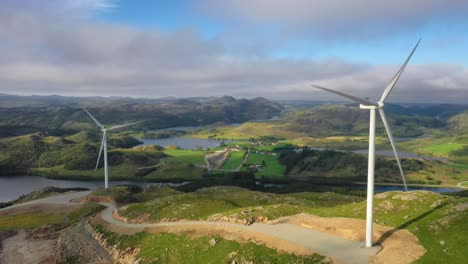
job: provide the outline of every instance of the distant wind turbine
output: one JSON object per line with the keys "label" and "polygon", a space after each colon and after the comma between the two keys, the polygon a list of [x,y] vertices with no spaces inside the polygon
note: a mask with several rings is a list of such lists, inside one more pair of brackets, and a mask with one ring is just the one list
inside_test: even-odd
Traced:
{"label": "distant wind turbine", "polygon": [[319,89],[342,96],[360,104],[360,108],[370,110],[369,142],[368,165],[367,203],[366,224],[366,236],[365,247],[372,247],[373,221],[373,207],[375,160],[375,132],[376,110],[378,110],[386,131],[394,153],[396,158],[396,159],[404,185],[405,191],[407,191],[407,187],[405,178],[399,157],[396,148],[390,127],[383,110],[384,103],[393,88],[400,77],[420,42],[419,40],[406,60],[394,77],[391,80],[385,89],[380,100],[378,102],[374,102],[347,94],[327,88],[315,85],[312,86]]}
{"label": "distant wind turbine", "polygon": [[121,128],[140,123],[145,121],[141,121],[120,125],[116,125],[109,128],[105,128],[93,115],[84,108],[83,109],[91,118],[99,128],[100,128],[103,133],[103,135],[101,143],[95,170],[97,170],[99,163],[101,154],[104,150],[104,163],[105,185],[106,190],[108,187],[108,168],[107,147],[107,131],[109,131]]}

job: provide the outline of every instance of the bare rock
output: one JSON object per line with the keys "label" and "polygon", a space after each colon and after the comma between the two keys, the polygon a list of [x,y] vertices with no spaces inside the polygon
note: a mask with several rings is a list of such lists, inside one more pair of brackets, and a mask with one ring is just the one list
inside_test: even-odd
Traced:
{"label": "bare rock", "polygon": [[403,193],[405,194],[401,193],[403,194],[398,194],[393,196],[392,199],[399,199],[403,201],[407,201],[416,200],[418,197],[415,195],[411,193]]}
{"label": "bare rock", "polygon": [[211,247],[214,247],[216,244],[216,240],[214,239],[210,239],[208,242]]}
{"label": "bare rock", "polygon": [[394,207],[393,203],[388,200],[383,201],[385,202],[380,203],[379,207],[384,209],[386,210],[390,210],[394,209]]}
{"label": "bare rock", "polygon": [[464,211],[468,209],[468,202],[464,203],[462,203],[457,205],[453,207],[453,211],[454,210],[458,212]]}
{"label": "bare rock", "polygon": [[386,192],[382,192],[384,193],[381,193],[374,195],[374,198],[379,199],[384,199],[388,197],[388,193]]}
{"label": "bare rock", "polygon": [[444,200],[440,199],[437,200],[433,203],[432,203],[430,207],[433,208],[434,208],[442,204],[443,204]]}

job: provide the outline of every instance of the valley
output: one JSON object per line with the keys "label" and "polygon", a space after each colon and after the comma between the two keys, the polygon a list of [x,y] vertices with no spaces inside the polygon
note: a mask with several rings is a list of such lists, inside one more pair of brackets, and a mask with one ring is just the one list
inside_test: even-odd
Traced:
{"label": "valley", "polygon": [[[468,186],[467,138],[463,129],[466,111],[461,108],[442,119],[432,117],[417,105],[404,109],[390,104],[389,119],[394,129],[402,165],[410,192],[393,191],[403,189],[400,173],[381,124],[377,123],[377,138],[375,214],[375,241],[383,250],[369,253],[355,249],[364,239],[365,202],[367,173],[367,117],[353,105],[334,105],[294,106],[257,99],[248,102],[225,97],[194,100],[186,99],[173,102],[132,102],[131,107],[125,99],[104,103],[92,110],[102,119],[114,123],[128,123],[147,118],[150,112],[146,108],[173,114],[176,106],[181,108],[176,121],[173,116],[150,117],[149,121],[108,134],[108,155],[111,189],[103,189],[104,164],[102,160],[96,165],[101,135],[79,107],[55,106],[56,118],[43,118],[51,113],[47,101],[35,107],[39,114],[31,115],[31,109],[24,109],[23,123],[1,122],[9,127],[0,139],[0,173],[4,178],[35,182],[35,187],[25,188],[20,198],[0,202],[0,232],[3,248],[0,258],[12,260],[16,254],[10,253],[19,243],[32,250],[38,242],[50,248],[51,254],[33,254],[56,261],[83,263],[96,259],[125,263],[135,262],[152,263],[157,260],[168,264],[194,261],[212,263],[359,263],[370,260],[381,264],[390,259],[406,263],[432,263],[442,261],[458,263],[466,258],[463,247],[467,219],[466,194]],[[215,109],[230,117],[217,118],[213,113],[214,122],[190,120],[191,111],[204,111],[211,105],[221,104]],[[79,187],[89,188],[81,198],[64,201],[60,197],[79,195]],[[45,188],[40,183],[41,176],[63,188]],[[239,104],[253,104],[245,111],[227,110]],[[349,253],[336,254],[337,244],[352,248]],[[113,114],[113,109],[127,104],[130,110]],[[76,102],[91,107],[94,98]],[[72,113],[69,121],[65,121],[66,113]],[[83,246],[75,248],[74,239]],[[257,113],[263,107],[271,110]],[[14,109],[3,108],[5,114]],[[320,236],[328,243],[320,242]]]}

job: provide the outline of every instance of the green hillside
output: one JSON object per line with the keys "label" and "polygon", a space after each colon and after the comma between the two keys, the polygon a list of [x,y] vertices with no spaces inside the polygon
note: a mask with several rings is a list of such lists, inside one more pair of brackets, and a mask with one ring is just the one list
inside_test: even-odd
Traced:
{"label": "green hillside", "polygon": [[468,130],[468,111],[464,111],[464,112],[458,114],[452,117],[448,120],[450,130],[458,134],[466,134]]}
{"label": "green hillside", "polygon": [[[375,212],[374,215],[376,223],[395,227],[398,229],[407,229],[418,237],[427,252],[417,263],[464,263],[468,255],[466,248],[467,243],[465,232],[468,228],[468,199],[448,196],[424,191],[413,191],[408,193],[394,192],[388,192],[376,195],[374,203]],[[309,212],[317,215],[329,217],[349,217],[365,219],[366,204],[364,201],[356,204],[347,204],[334,207],[315,209],[311,209]]]}
{"label": "green hillside", "polygon": [[[97,130],[90,117],[80,108],[85,107],[99,120],[106,125],[127,123],[139,120],[145,120],[145,122],[131,127],[133,131],[147,132],[162,128],[181,126],[194,126],[207,125],[219,122],[230,123],[238,123],[253,119],[261,119],[270,118],[282,111],[281,105],[262,98],[246,99],[237,99],[227,96],[218,98],[192,99],[144,99],[122,98],[86,98],[64,97],[53,98],[47,96],[25,97],[0,95],[0,117],[0,138],[32,133],[39,131],[46,131],[52,135],[65,136],[84,130]],[[17,100],[17,105],[13,102]]]}
{"label": "green hillside", "polygon": [[[307,213],[324,217],[339,217],[365,219],[366,205],[364,198],[333,193],[304,193],[276,194],[256,192],[232,187],[216,187],[203,189],[190,193],[179,193],[163,188],[160,196],[158,188],[139,193],[134,195],[134,203],[130,203],[119,209],[120,214],[131,219],[146,219],[145,221],[157,221],[161,219],[231,219],[244,220],[248,223],[266,218],[270,220],[285,216],[301,213]],[[383,235],[377,243],[382,243],[386,238],[399,229],[405,229],[416,235],[426,252],[416,263],[463,263],[467,256],[465,231],[468,227],[468,198],[464,197],[462,192],[459,196],[449,196],[426,191],[394,192],[376,193],[374,208],[375,223],[396,228]],[[126,237],[117,237],[111,233],[107,233],[108,236],[114,236],[113,244],[130,239]],[[143,232],[138,236],[146,236]]]}

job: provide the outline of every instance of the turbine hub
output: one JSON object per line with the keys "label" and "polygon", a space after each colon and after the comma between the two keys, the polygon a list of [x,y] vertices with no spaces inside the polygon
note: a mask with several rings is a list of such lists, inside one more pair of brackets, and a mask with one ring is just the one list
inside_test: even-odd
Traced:
{"label": "turbine hub", "polygon": [[373,105],[367,105],[361,104],[359,105],[360,109],[364,109],[369,110],[373,109],[375,110],[380,108],[379,106]]}

